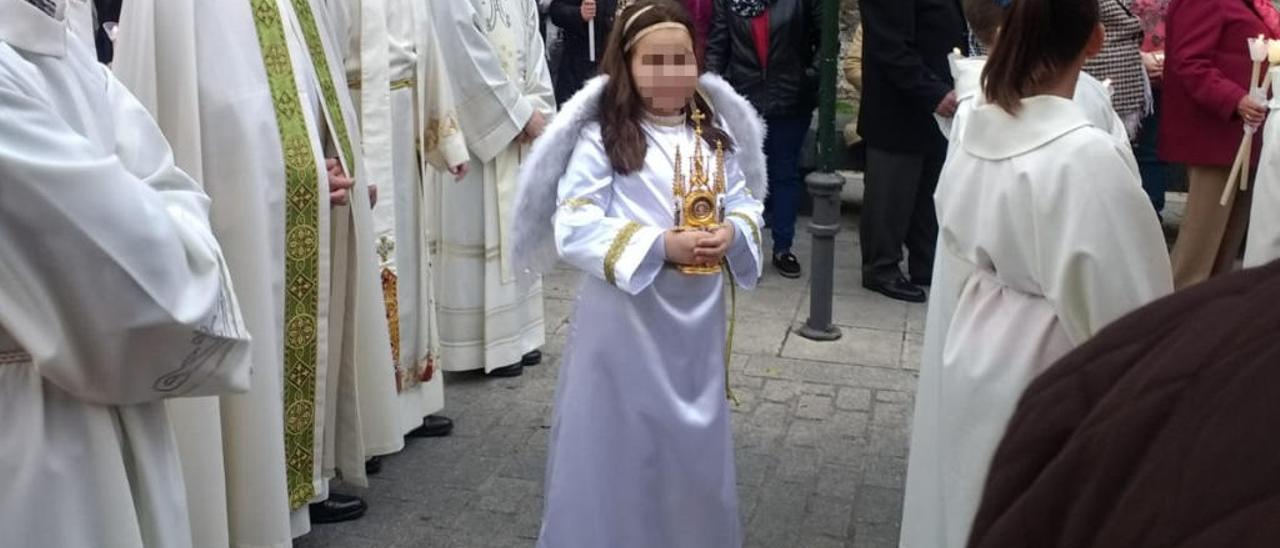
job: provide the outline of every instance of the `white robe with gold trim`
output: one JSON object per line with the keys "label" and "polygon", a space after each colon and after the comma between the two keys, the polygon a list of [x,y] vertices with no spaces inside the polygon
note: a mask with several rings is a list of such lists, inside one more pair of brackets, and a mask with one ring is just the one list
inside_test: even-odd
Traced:
{"label": "white robe with gold trim", "polygon": [[457,105],[458,121],[472,156],[469,172],[464,181],[456,182],[446,173],[433,173],[430,184],[439,196],[431,228],[441,346],[441,366],[447,371],[492,370],[519,362],[522,355],[540,347],[545,341],[541,285],[536,283],[527,288],[516,280],[510,249],[517,173],[526,148],[514,142],[535,110],[550,118],[555,103],[538,23],[539,13],[535,0],[459,0],[429,2],[441,46],[451,53],[444,55]]}

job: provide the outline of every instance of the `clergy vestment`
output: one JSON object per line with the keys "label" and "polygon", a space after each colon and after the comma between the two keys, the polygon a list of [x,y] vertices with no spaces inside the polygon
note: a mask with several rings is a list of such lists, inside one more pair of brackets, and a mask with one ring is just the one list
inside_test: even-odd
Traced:
{"label": "clergy vestment", "polygon": [[441,45],[452,53],[444,56],[457,104],[457,121],[473,158],[466,179],[456,183],[448,173],[432,173],[430,184],[438,198],[431,228],[441,349],[440,363],[445,371],[482,370],[486,372],[520,362],[523,355],[540,347],[545,341],[541,284],[518,284],[511,260],[511,247],[516,177],[525,148],[516,141],[535,110],[550,118],[555,103],[539,25],[539,13],[535,0],[461,0],[429,2]]}
{"label": "clergy vestment", "polygon": [[[726,283],[753,288],[761,272],[761,198],[767,190],[762,125],[754,109],[719,77],[706,75],[700,84],[735,146],[724,158],[723,211],[737,234],[726,255],[726,275],[687,275],[666,264],[663,236],[675,224],[673,183],[677,156],[688,181],[698,138],[681,117],[673,125],[647,120],[641,123],[648,143],[643,167],[632,174],[617,175],[604,149],[597,116],[604,77],[594,80],[567,104],[521,171],[516,247],[517,265],[545,273],[556,254],[586,274],[579,290],[558,385],[548,461],[544,515],[539,548],[650,548],[733,548],[741,545],[730,412],[726,398]],[[709,177],[719,171],[712,147],[703,141],[700,152]]]}
{"label": "clergy vestment", "polygon": [[936,197],[941,228],[924,344],[908,467],[900,546],[908,548],[959,548],[965,545],[993,452],[1024,388],[1054,361],[1123,314],[1172,291],[1171,271],[1160,227],[1141,188],[1130,148],[1096,127],[1076,103],[1060,97],[1040,96],[1024,99],[1016,118],[993,104],[978,106],[970,115],[956,150],[950,156]]}
{"label": "clergy vestment", "polygon": [[[323,428],[323,466],[317,481],[315,502],[327,498],[330,480],[337,478],[360,487],[368,484],[363,463],[368,457],[398,452],[405,444],[396,421],[396,404],[390,346],[372,236],[371,208],[368,192],[371,175],[362,162],[361,132],[350,97],[338,43],[339,35],[331,25],[325,6],[318,0],[291,0],[292,6],[294,44],[306,47],[304,59],[310,60],[302,69],[311,78],[313,106],[317,109],[328,148],[326,156],[338,159],[346,173],[355,175],[355,186],[349,191],[349,205],[333,208],[332,239],[333,252],[328,377],[321,421]],[[309,531],[305,515],[295,515],[295,535]]]}
{"label": "clergy vestment", "polygon": [[[18,547],[85,546],[124,548],[193,546],[182,470],[163,399],[185,396],[207,396],[248,390],[250,383],[249,334],[237,304],[231,277],[209,224],[210,200],[175,164],[167,142],[145,109],[97,60],[91,44],[82,41],[60,20],[24,0],[0,0],[0,128],[6,137],[0,147],[0,307],[0,474],[10,483],[0,501],[0,525],[5,545]],[[44,1],[41,7],[63,15],[64,2]]]}
{"label": "clergy vestment", "polygon": [[[213,198],[212,225],[224,247],[249,329],[254,336],[253,355],[255,382],[250,394],[224,397],[208,409],[170,405],[171,418],[190,431],[178,439],[187,480],[189,506],[198,517],[193,528],[195,547],[282,547],[291,545],[289,514],[290,485],[303,503],[313,475],[315,419],[310,413],[327,356],[327,331],[314,328],[327,323],[329,266],[327,179],[314,111],[302,108],[298,64],[291,63],[276,2],[197,2],[192,0],[132,1],[125,4],[113,69],[147,104],[176,148],[177,162],[200,181]],[[286,439],[295,466],[286,467]],[[267,54],[286,60],[282,63],[264,63]],[[294,409],[286,431],[285,407]]]}
{"label": "clergy vestment", "polygon": [[1280,108],[1280,96],[1276,92],[1280,87],[1280,68],[1271,68],[1272,94],[1269,104],[1271,114],[1264,126],[1262,148],[1256,178],[1253,184],[1253,196],[1243,265],[1248,268],[1261,266],[1280,259],[1280,117],[1274,113]]}
{"label": "clergy vestment", "polygon": [[443,378],[436,369],[439,347],[433,276],[427,231],[436,203],[422,183],[425,169],[445,169],[467,162],[468,156],[453,109],[452,93],[429,9],[408,0],[390,0],[386,6],[385,42],[387,75],[379,80],[390,102],[386,144],[372,138],[371,123],[379,113],[369,111],[369,98],[378,94],[365,76],[373,73],[366,47],[376,32],[358,16],[359,1],[329,0],[336,27],[346,31],[346,69],[353,97],[360,102],[367,160],[372,152],[388,154],[385,180],[373,212],[374,232],[393,360],[402,434],[421,426],[425,416],[440,411],[444,405]]}

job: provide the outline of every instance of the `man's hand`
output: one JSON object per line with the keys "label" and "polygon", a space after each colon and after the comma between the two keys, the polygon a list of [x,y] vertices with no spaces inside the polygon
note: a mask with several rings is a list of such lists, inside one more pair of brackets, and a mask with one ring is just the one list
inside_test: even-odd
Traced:
{"label": "man's hand", "polygon": [[596,17],[597,11],[597,5],[596,0],[583,0],[580,9],[581,15],[584,21],[591,21]]}
{"label": "man's hand", "polygon": [[936,114],[944,118],[951,118],[955,116],[958,106],[958,101],[954,89],[947,94],[935,109]]}
{"label": "man's hand", "polygon": [[451,167],[447,171],[455,177],[455,182],[464,180],[469,170],[469,164],[465,162]]}
{"label": "man's hand", "polygon": [[695,252],[696,260],[699,264],[710,265],[719,264],[723,259],[736,234],[733,223],[726,223],[713,231],[705,233],[705,237],[698,242]]}
{"label": "man's hand", "polygon": [[338,160],[334,158],[330,158],[326,160],[326,166],[328,173],[331,206],[346,206],[349,202],[349,191],[354,185],[354,181],[348,177],[346,175]]}
{"label": "man's hand", "polygon": [[1246,94],[1240,100],[1238,104],[1237,111],[1246,124],[1256,127],[1262,123],[1267,114],[1267,108],[1256,100],[1251,95]]}
{"label": "man's hand", "polygon": [[541,112],[534,110],[533,114],[530,118],[521,134],[517,138],[520,143],[525,144],[530,143],[542,135],[545,129],[546,119]]}

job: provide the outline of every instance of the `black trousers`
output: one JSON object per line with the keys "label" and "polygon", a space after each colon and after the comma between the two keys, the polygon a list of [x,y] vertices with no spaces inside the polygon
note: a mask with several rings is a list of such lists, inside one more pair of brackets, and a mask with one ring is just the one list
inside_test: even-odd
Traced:
{"label": "black trousers", "polygon": [[860,226],[863,280],[868,283],[883,283],[895,280],[903,275],[900,269],[904,245],[907,251],[909,275],[913,280],[928,280],[932,274],[938,227],[933,197],[946,154],[946,146],[943,142],[930,153],[898,153],[876,148],[873,143],[868,143],[864,198]]}

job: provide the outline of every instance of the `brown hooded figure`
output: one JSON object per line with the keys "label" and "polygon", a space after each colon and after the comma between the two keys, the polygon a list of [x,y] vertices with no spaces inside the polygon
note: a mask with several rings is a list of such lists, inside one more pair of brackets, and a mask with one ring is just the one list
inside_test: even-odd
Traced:
{"label": "brown hooded figure", "polygon": [[1165,547],[1259,548],[1280,546],[1280,402],[1280,267],[1278,263],[1224,277],[1156,302],[1120,320],[1056,364],[1028,387],[994,459],[969,543],[971,548],[1066,547],[1114,548]]}

